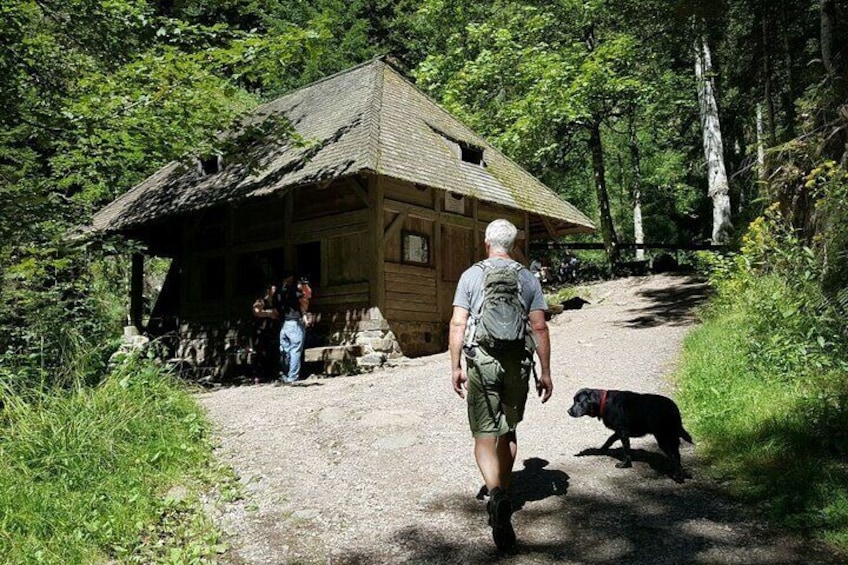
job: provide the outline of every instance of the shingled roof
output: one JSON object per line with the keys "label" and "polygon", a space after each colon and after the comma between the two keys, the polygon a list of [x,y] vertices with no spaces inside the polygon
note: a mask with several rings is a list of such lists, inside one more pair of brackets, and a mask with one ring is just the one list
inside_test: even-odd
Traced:
{"label": "shingled roof", "polygon": [[[141,227],[164,218],[182,215],[221,204],[282,192],[293,187],[321,183],[358,173],[369,172],[421,184],[528,211],[540,217],[549,232],[560,234],[593,231],[593,223],[582,213],[458,121],[382,59],[377,59],[311,84],[257,108],[243,122],[244,127],[263,123],[271,116],[284,116],[308,143],[265,142],[253,166],[223,157],[225,165],[220,172],[209,174],[177,162],[170,163],[95,214],[91,228],[96,231],[117,232]],[[484,151],[482,164],[469,163],[460,158],[461,147]]]}

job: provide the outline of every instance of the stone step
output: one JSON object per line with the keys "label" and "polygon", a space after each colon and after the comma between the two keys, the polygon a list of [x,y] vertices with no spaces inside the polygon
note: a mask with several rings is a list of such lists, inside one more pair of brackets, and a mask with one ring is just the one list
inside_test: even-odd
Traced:
{"label": "stone step", "polygon": [[352,360],[363,355],[363,349],[361,345],[342,345],[338,346],[334,346],[316,347],[305,349],[304,354],[304,362],[316,362],[321,361],[328,362],[333,361]]}

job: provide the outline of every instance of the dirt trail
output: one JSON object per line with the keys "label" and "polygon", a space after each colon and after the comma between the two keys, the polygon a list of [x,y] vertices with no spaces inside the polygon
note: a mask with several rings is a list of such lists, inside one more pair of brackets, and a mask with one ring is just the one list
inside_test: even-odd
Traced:
{"label": "dirt trail", "polygon": [[665,462],[652,438],[633,439],[634,468],[616,469],[616,448],[609,455],[595,452],[609,434],[597,419],[567,417],[573,393],[582,386],[675,394],[668,378],[692,322],[691,309],[703,300],[704,286],[693,278],[657,276],[619,280],[590,287],[586,296],[591,303],[578,311],[568,311],[552,320],[554,398],[545,405],[530,397],[525,420],[519,427],[519,452],[512,492],[519,547],[514,555],[498,556],[486,525],[485,504],[475,498],[482,484],[472,456],[464,404],[450,389],[448,354],[412,360],[399,367],[352,377],[306,381],[294,387],[252,386],[220,390],[199,397],[218,429],[220,457],[235,468],[245,485],[246,497],[219,510],[216,519],[227,533],[231,549],[221,561],[233,564],[312,563],[597,563],[733,563],[760,564],[829,562],[801,541],[772,533],[721,494],[698,465],[692,447],[682,449],[683,461],[696,478],[681,485],[665,476]]}

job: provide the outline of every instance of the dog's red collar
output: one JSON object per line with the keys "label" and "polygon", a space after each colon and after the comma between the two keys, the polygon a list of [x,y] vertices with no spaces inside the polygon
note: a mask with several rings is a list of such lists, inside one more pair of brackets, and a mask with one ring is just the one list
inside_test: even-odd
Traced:
{"label": "dog's red collar", "polygon": [[599,409],[599,418],[603,418],[604,409],[606,401],[607,395],[608,390],[604,390],[601,397]]}

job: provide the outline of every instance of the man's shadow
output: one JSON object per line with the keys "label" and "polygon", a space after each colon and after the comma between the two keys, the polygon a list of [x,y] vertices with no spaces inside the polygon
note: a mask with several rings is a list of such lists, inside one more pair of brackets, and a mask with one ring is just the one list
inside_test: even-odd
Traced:
{"label": "man's shadow", "polygon": [[[513,473],[509,492],[514,511],[522,508],[526,502],[537,501],[553,496],[563,496],[567,493],[569,477],[565,472],[558,470],[548,470],[543,468],[549,465],[549,461],[539,458],[533,457],[524,460],[524,469]],[[484,484],[478,493],[477,498],[481,500],[489,493]]]}

